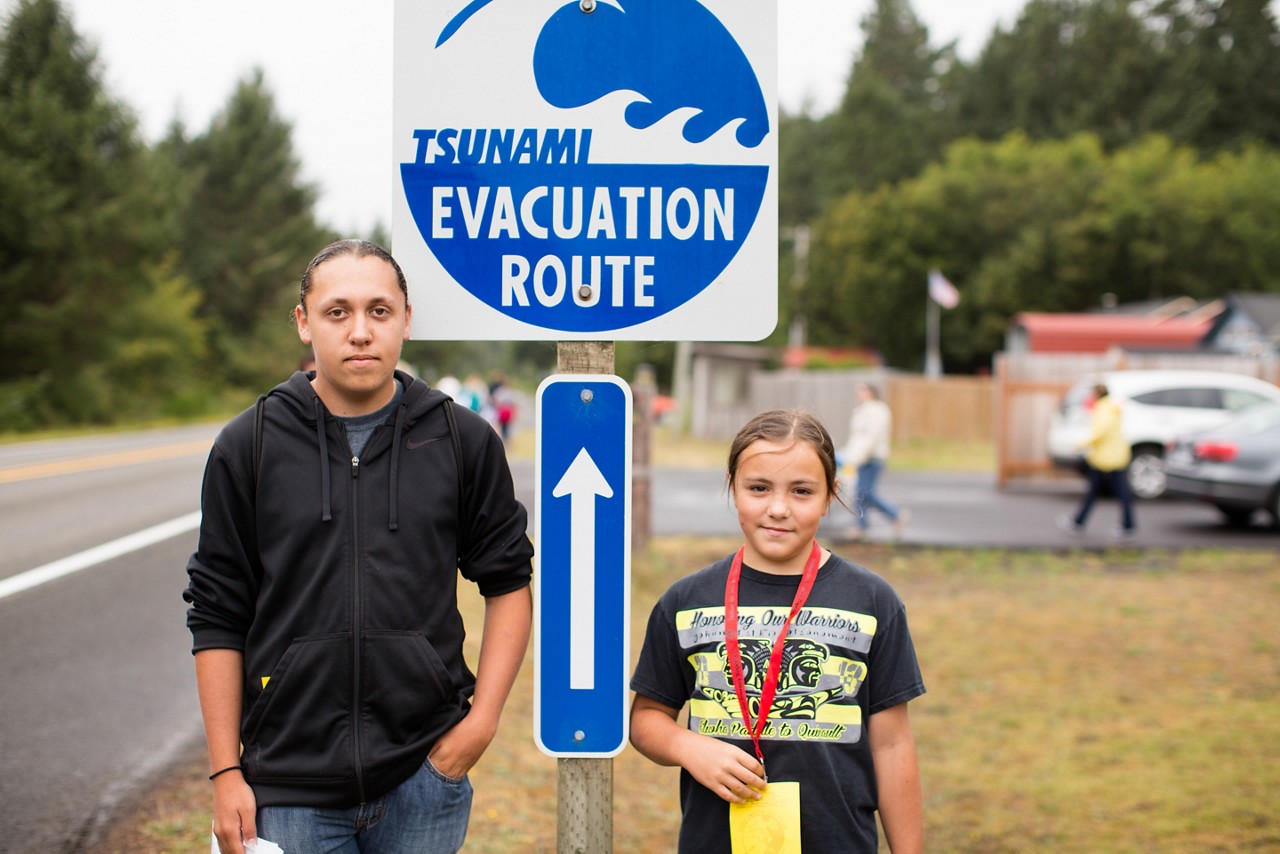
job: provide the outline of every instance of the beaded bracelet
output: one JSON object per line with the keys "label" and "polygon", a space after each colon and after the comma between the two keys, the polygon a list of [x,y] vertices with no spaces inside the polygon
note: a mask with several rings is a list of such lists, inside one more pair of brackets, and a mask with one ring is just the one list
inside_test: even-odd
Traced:
{"label": "beaded bracelet", "polygon": [[212,781],[219,776],[230,771],[238,771],[243,769],[240,765],[232,765],[210,774],[208,779]]}

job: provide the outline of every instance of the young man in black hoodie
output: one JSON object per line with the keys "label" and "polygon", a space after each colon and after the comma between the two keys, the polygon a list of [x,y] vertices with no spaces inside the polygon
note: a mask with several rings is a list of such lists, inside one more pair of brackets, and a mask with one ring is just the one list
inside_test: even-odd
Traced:
{"label": "young man in black hoodie", "polygon": [[[189,561],[188,614],[214,791],[214,830],[223,853],[240,854],[244,842],[262,836],[293,854],[317,851],[416,852],[457,851],[465,837],[472,793],[466,774],[489,745],[527,646],[531,617],[531,555],[524,508],[517,502],[501,439],[483,419],[396,368],[411,316],[404,276],[395,260],[377,244],[349,239],[328,246],[307,266],[295,315],[299,335],[316,353],[315,373],[297,373],[223,428],[211,452],[205,472],[199,547]],[[462,656],[464,629],[455,598],[458,573],[478,585],[487,605],[479,662],[474,676]]]}

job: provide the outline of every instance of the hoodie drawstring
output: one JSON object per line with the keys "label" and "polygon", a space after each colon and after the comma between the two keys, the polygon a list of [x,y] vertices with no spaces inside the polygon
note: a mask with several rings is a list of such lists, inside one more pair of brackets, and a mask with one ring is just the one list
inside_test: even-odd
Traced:
{"label": "hoodie drawstring", "polygon": [[317,435],[320,453],[322,521],[332,521],[331,500],[330,470],[325,422],[325,416],[323,404],[317,396],[314,401]]}
{"label": "hoodie drawstring", "polygon": [[398,531],[398,485],[399,459],[405,415],[407,408],[403,403],[396,408],[391,451],[389,497],[389,531]]}

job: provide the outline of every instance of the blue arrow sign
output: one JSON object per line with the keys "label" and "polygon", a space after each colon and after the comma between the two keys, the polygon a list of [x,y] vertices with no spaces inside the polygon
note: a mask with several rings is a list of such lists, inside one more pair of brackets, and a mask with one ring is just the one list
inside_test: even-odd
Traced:
{"label": "blue arrow sign", "polygon": [[535,688],[534,735],[539,748],[548,755],[581,758],[614,756],[623,749],[627,739],[627,671],[629,660],[631,463],[631,392],[619,377],[600,375],[554,375],[542,382],[537,394],[535,477]]}

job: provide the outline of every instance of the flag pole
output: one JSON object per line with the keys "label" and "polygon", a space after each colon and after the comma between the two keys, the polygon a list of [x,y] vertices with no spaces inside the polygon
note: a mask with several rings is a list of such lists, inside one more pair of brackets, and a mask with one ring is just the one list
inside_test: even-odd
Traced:
{"label": "flag pole", "polygon": [[926,296],[926,337],[925,376],[930,379],[938,379],[942,374],[939,341],[940,319],[940,308],[937,302],[930,296]]}

